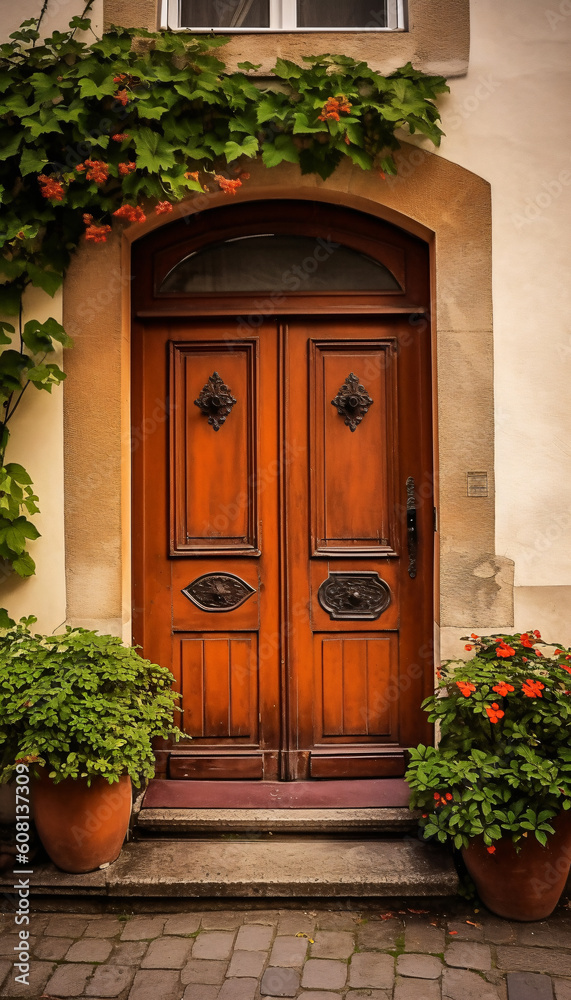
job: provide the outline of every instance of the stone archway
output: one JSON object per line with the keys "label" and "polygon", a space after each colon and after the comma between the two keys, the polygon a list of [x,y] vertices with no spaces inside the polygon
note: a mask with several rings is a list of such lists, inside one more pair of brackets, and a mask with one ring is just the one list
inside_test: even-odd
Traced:
{"label": "stone archway", "polygon": [[[398,156],[399,176],[386,180],[345,163],[326,183],[313,176],[300,176],[298,168],[287,163],[268,171],[257,162],[238,197],[243,200],[296,197],[340,203],[389,221],[428,241],[431,247],[436,413],[435,468],[439,469],[435,492],[439,499],[439,576],[435,588],[440,597],[434,618],[446,635],[457,637],[458,630],[508,627],[513,620],[513,563],[494,554],[494,446],[491,251],[491,198],[489,183],[458,165],[406,143]],[[146,224],[116,232],[105,246],[83,247],[72,263],[64,286],[64,322],[77,344],[66,360],[65,413],[66,556],[68,621],[130,637],[130,426],[129,403],[130,244],[165,219],[152,217]],[[178,205],[167,221],[183,214],[191,226],[193,214],[223,203],[226,196],[212,193]],[[488,495],[467,496],[468,471],[488,472]],[[157,412],[156,421],[166,420],[165,414]]]}

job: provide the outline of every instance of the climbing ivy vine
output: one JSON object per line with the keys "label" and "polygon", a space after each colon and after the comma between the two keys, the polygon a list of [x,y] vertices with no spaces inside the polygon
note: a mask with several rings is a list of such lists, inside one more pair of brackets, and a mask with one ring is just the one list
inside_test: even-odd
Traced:
{"label": "climbing ivy vine", "polygon": [[393,153],[399,146],[397,129],[420,132],[438,146],[442,134],[435,98],[448,88],[444,78],[424,75],[409,64],[386,77],[355,59],[339,55],[307,56],[301,65],[279,58],[269,79],[256,79],[257,65],[244,61],[237,72],[228,72],[216,53],[228,40],[218,36],[115,28],[88,45],[77,38],[77,32],[90,30],[89,2],[82,15],[72,18],[68,30],[40,40],[40,22],[48,2],[44,0],[41,17],[27,21],[0,48],[0,314],[16,321],[0,323],[0,405],[0,557],[22,577],[33,574],[35,567],[26,545],[39,534],[29,517],[39,510],[30,477],[20,465],[5,463],[10,421],[29,385],[48,392],[65,377],[59,366],[48,361],[58,344],[71,347],[71,340],[56,320],[22,322],[22,295],[32,285],[53,296],[61,284],[72,255],[82,240],[104,243],[114,221],[143,222],[149,209],[159,214],[172,211],[174,204],[194,193],[220,189],[231,195],[248,179],[246,162],[259,157],[269,169],[286,161],[326,179],[346,157],[364,170],[376,170],[380,185],[387,174],[397,173]]}

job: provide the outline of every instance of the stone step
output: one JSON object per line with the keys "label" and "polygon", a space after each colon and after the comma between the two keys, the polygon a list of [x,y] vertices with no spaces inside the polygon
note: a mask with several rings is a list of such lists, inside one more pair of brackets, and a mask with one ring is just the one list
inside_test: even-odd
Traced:
{"label": "stone step", "polygon": [[360,833],[367,834],[389,832],[401,833],[416,830],[418,813],[413,813],[407,808],[384,808],[290,809],[143,808],[138,812],[135,831],[137,836],[173,836],[178,837],[202,835],[223,836],[233,833],[284,834],[321,834],[332,835]]}
{"label": "stone step", "polygon": [[[363,839],[359,840],[313,838],[258,840],[148,840],[128,843],[115,863],[102,870],[82,875],[64,874],[51,865],[39,865],[31,879],[32,896],[120,899],[225,898],[290,898],[442,897],[456,893],[458,881],[451,855],[441,848],[420,842],[416,837]],[[0,882],[7,892],[13,880],[4,877]]]}

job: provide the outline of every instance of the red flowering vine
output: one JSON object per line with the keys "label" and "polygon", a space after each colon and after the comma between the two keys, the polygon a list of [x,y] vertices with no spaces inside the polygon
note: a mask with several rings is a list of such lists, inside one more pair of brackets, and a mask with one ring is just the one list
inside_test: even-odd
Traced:
{"label": "red flowering vine", "polygon": [[86,241],[92,241],[96,243],[106,242],[107,238],[107,234],[111,232],[111,225],[93,225],[93,216],[87,213],[83,215],[83,221],[86,226],[85,237]]}
{"label": "red flowering vine", "polygon": [[76,167],[76,172],[81,173],[85,172],[86,180],[93,181],[98,185],[102,185],[107,181],[109,174],[109,165],[103,161],[98,160],[86,159],[84,162]]}
{"label": "red flowering vine", "polygon": [[135,223],[146,221],[146,216],[143,210],[140,206],[134,206],[125,204],[113,212],[113,215],[124,220]]}
{"label": "red flowering vine", "polygon": [[215,173],[214,178],[217,182],[220,189],[226,194],[235,195],[238,188],[242,186],[242,182],[240,178],[232,179],[227,178]]}
{"label": "red flowering vine", "polygon": [[155,210],[155,214],[157,215],[169,213],[173,211],[173,206],[170,202],[166,201],[161,201],[156,204]]}
{"label": "red flowering vine", "polygon": [[41,189],[41,193],[44,198],[62,202],[65,194],[65,190],[61,183],[54,179],[44,174],[38,175],[38,179]]}
{"label": "red flowering vine", "polygon": [[324,122],[328,120],[340,121],[340,115],[349,113],[352,105],[344,95],[340,94],[327,100],[323,106],[322,113],[318,116],[318,120]]}
{"label": "red flowering vine", "polygon": [[126,176],[133,172],[136,168],[136,163],[132,162],[126,163],[123,162],[118,165],[119,174],[122,176]]}

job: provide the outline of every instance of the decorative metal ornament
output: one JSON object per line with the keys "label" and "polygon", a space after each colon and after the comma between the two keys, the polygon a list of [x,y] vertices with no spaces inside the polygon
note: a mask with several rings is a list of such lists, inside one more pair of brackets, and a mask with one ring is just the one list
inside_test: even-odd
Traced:
{"label": "decorative metal ornament", "polygon": [[201,409],[202,413],[208,417],[208,423],[213,427],[214,431],[218,431],[230,413],[237,401],[216,370],[210,377],[202,389],[198,398],[194,400],[194,404]]}
{"label": "decorative metal ornament", "polygon": [[336,407],[339,415],[343,417],[346,425],[350,427],[351,432],[355,431],[358,424],[362,421],[373,401],[355,374],[351,372],[345,380],[331,404]]}
{"label": "decorative metal ornament", "polygon": [[207,573],[197,578],[182,590],[183,594],[200,609],[207,612],[224,612],[231,611],[239,607],[256,592],[249,584],[234,574],[224,573]]}
{"label": "decorative metal ornament", "polygon": [[377,620],[391,603],[391,594],[388,586],[375,571],[350,572],[332,571],[318,589],[318,603],[329,615],[332,620]]}

